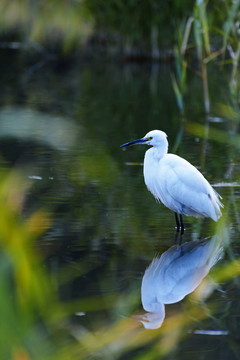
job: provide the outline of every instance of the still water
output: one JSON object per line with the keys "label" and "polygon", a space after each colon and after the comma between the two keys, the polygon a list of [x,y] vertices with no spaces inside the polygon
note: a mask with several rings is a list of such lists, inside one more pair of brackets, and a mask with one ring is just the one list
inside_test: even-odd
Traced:
{"label": "still water", "polygon": [[[240,359],[239,323],[240,319],[240,285],[238,276],[240,272],[239,212],[240,208],[240,146],[238,142],[238,124],[221,113],[222,105],[228,105],[227,73],[220,69],[209,69],[209,83],[211,116],[206,117],[204,110],[201,78],[190,72],[185,100],[186,113],[184,120],[180,117],[171,83],[171,66],[162,65],[62,62],[55,60],[34,68],[34,59],[26,61],[23,54],[2,51],[1,63],[0,128],[0,161],[2,169],[13,169],[19,171],[28,188],[21,213],[23,220],[41,208],[50,220],[46,230],[43,225],[42,232],[34,243],[34,250],[42,257],[41,265],[50,279],[51,291],[59,297],[61,305],[69,311],[68,322],[64,329],[69,338],[60,343],[58,351],[62,355],[73,338],[78,359],[216,359]],[[122,151],[120,144],[144,136],[150,129],[161,129],[168,134],[169,150],[185,158],[199,169],[223,198],[224,207],[223,216],[217,224],[208,219],[184,218],[186,227],[181,247],[175,229],[174,213],[156,202],[146,188],[143,180],[142,167],[145,147],[138,146]],[[35,358],[45,358],[37,355],[28,343],[29,352]]]}

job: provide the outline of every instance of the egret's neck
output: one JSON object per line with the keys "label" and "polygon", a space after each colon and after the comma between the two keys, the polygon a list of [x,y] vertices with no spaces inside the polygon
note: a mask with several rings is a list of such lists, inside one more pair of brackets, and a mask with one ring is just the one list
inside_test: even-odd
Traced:
{"label": "egret's neck", "polygon": [[153,161],[157,161],[161,160],[162,157],[167,154],[168,150],[168,144],[163,145],[165,146],[154,146],[148,150],[146,152],[145,157],[151,157],[152,162]]}
{"label": "egret's neck", "polygon": [[168,147],[160,147],[154,146],[146,151],[144,161],[143,174],[144,172],[144,180],[146,185],[149,190],[155,197],[155,198],[159,199],[159,195],[158,190],[156,184],[156,179],[158,178],[159,174],[158,175],[159,167],[159,163],[163,157],[167,154],[167,151]]}

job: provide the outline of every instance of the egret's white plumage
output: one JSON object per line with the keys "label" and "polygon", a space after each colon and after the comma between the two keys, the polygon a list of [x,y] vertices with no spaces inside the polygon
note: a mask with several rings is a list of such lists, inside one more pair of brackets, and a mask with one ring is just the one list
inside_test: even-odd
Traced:
{"label": "egret's white plumage", "polygon": [[[197,169],[186,160],[176,155],[168,153],[168,146],[167,135],[163,131],[157,130],[152,130],[145,135],[142,139],[137,140],[121,145],[122,147],[135,144],[145,144],[153,146],[146,151],[144,161],[144,178],[146,186],[156,199],[160,201],[167,207],[180,216],[182,232],[183,230],[182,214],[189,216],[202,217],[209,217],[216,222],[221,215],[220,207],[223,207],[220,201],[220,196]],[[181,227],[176,214],[177,228]]]}

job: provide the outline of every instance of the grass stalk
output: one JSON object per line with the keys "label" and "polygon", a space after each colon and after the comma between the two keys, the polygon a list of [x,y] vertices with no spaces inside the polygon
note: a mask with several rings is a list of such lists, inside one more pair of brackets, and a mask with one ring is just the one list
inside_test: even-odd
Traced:
{"label": "grass stalk", "polygon": [[197,53],[201,68],[201,74],[203,82],[203,86],[204,106],[206,114],[208,115],[210,111],[210,103],[208,85],[207,64],[204,60],[205,56],[209,57],[211,52],[210,48],[209,31],[207,15],[206,10],[206,4],[204,0],[197,0],[195,5],[194,12],[194,33],[197,51]]}

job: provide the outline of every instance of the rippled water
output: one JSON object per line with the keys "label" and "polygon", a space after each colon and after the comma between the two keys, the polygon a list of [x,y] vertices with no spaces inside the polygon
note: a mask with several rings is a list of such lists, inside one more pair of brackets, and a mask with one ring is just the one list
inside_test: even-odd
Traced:
{"label": "rippled water", "polygon": [[[74,300],[78,302],[70,321],[72,332],[93,333],[97,344],[91,346],[91,341],[87,338],[83,358],[90,354],[95,358],[114,359],[119,358],[140,359],[145,354],[147,359],[158,359],[162,356],[168,359],[235,359],[239,358],[239,318],[240,314],[238,270],[240,265],[239,258],[240,201],[239,178],[240,163],[239,158],[240,146],[235,146],[228,140],[238,136],[238,125],[223,117],[218,106],[224,102],[227,84],[219,84],[222,74],[213,71],[210,76],[211,118],[206,118],[204,112],[201,80],[192,74],[186,99],[186,116],[183,122],[180,118],[171,84],[170,67],[162,65],[85,64],[47,63],[35,72],[29,72],[30,65],[19,55],[10,53],[2,55],[2,92],[0,98],[0,151],[2,168],[19,168],[26,182],[30,182],[30,189],[26,198],[23,211],[24,216],[42,207],[51,217],[51,226],[38,240],[35,249],[44,256],[43,267],[47,266],[54,289],[58,289],[62,303]],[[208,219],[185,218],[186,230],[182,240],[183,246],[179,248],[173,213],[155,201],[144,185],[142,166],[145,147],[138,146],[122,151],[120,144],[141,137],[154,128],[163,130],[168,134],[169,150],[187,159],[198,168],[222,196],[225,209],[218,225]],[[165,315],[158,325],[159,330],[146,330],[140,322],[145,313],[141,299],[141,289],[144,273],[156,256],[166,261],[145,291],[146,297],[159,297],[153,293],[159,288],[164,299],[166,287],[171,285],[170,291],[175,301],[162,301],[165,306]],[[213,139],[215,129],[225,135],[225,140]],[[204,130],[203,136],[197,135],[195,124],[201,125]],[[189,295],[206,275],[207,277],[193,294]],[[103,345],[106,338],[110,339],[107,347]]]}

